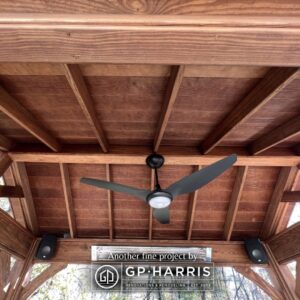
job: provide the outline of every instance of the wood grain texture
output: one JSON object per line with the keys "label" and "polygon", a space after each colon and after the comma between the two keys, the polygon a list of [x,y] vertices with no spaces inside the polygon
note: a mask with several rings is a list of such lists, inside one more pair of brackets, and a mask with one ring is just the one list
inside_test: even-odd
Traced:
{"label": "wood grain texture", "polygon": [[3,250],[0,250],[0,271],[1,269],[0,276],[0,295],[1,299],[3,299],[5,294],[3,289],[4,289],[8,282],[8,275],[10,272],[10,254],[7,252]]}
{"label": "wood grain texture", "polygon": [[21,186],[0,186],[0,197],[4,197],[11,198],[9,197],[16,198],[20,198],[24,197],[24,194]]}
{"label": "wood grain texture", "polygon": [[60,168],[62,183],[64,194],[66,208],[68,219],[70,234],[71,238],[75,238],[77,235],[76,222],[74,210],[73,199],[71,190],[69,173],[67,164],[60,163]]}
{"label": "wood grain texture", "polygon": [[262,152],[276,145],[281,143],[286,140],[291,138],[294,136],[298,135],[300,132],[300,116],[296,116],[298,117],[292,119],[278,127],[273,130],[265,135],[262,136],[258,139],[253,142],[250,146],[251,151],[253,154],[257,154]]}
{"label": "wood grain texture", "polygon": [[300,191],[285,191],[283,195],[281,201],[284,202],[290,202],[294,203],[296,202],[300,202]]}
{"label": "wood grain texture", "polygon": [[184,72],[185,68],[184,66],[174,66],[172,68],[167,89],[165,96],[165,101],[164,101],[159,122],[158,123],[156,135],[154,141],[154,151],[158,151],[160,145],[167,125],[169,119],[177,96],[179,91],[182,80],[184,76]]}
{"label": "wood grain texture", "polygon": [[8,153],[4,153],[0,152],[0,176],[2,176],[7,169],[8,169],[12,162],[11,158],[6,154]]}
{"label": "wood grain texture", "polygon": [[8,151],[12,148],[13,144],[14,144],[12,140],[0,134],[0,150],[4,151]]}
{"label": "wood grain texture", "polygon": [[78,65],[69,65],[65,64],[64,67],[66,76],[71,87],[85,116],[90,124],[104,153],[108,151],[108,144],[105,135],[98,119],[96,115],[94,105],[92,99],[88,90],[85,82]]}
{"label": "wood grain texture", "polygon": [[55,151],[59,150],[60,146],[56,139],[49,134],[36,120],[33,115],[22,106],[17,100],[12,97],[5,91],[3,87],[0,87],[0,110],[12,119],[46,145],[50,148]]}
{"label": "wood grain texture", "polygon": [[232,238],[231,237],[238,210],[241,197],[247,174],[248,167],[239,167],[237,173],[235,180],[235,182],[232,193],[226,218],[224,228],[224,239],[228,241]]}
{"label": "wood grain texture", "polygon": [[297,168],[288,168],[286,167],[281,169],[280,173],[277,180],[268,208],[263,225],[261,231],[260,235],[262,239],[266,239],[271,237],[272,235],[276,233],[277,228],[280,222],[282,215],[284,211],[284,203],[280,202],[285,191],[291,188],[292,185],[297,173]]}
{"label": "wood grain texture", "polygon": [[0,228],[0,247],[5,250],[11,254],[23,259],[25,258],[29,250],[31,244],[33,240],[33,236],[29,231],[25,229],[17,222],[11,217],[7,214],[0,210],[0,221],[1,225]]}
{"label": "wood grain texture", "polygon": [[273,68],[266,75],[254,88],[216,127],[208,137],[203,142],[201,146],[202,150],[206,155],[209,152],[218,144],[233,130],[240,124],[246,120],[263,106],[291,82],[294,80],[297,74],[298,70],[297,68]]}
{"label": "wood grain texture", "polygon": [[262,289],[271,299],[278,300],[282,300],[285,298],[284,297],[277,289],[267,282],[260,276],[250,268],[244,267],[235,267],[234,269],[242,275],[251,281],[256,285]]}
{"label": "wood grain texture", "polygon": [[[113,193],[111,190],[107,190],[108,206],[108,210],[109,228],[109,236],[111,240],[114,238],[114,223],[113,204]],[[110,182],[111,182],[111,169],[110,165],[107,164],[106,167],[106,180]]]}
{"label": "wood grain texture", "polygon": [[296,287],[295,292],[296,290],[296,294],[300,299],[300,259],[299,257],[296,261]]}

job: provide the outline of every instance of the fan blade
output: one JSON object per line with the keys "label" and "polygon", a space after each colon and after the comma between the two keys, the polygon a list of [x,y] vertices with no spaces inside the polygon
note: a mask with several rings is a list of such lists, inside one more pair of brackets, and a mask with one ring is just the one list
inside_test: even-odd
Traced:
{"label": "fan blade", "polygon": [[169,224],[170,222],[170,220],[169,207],[164,207],[166,208],[158,209],[153,208],[153,215],[157,221],[161,223],[162,224]]}
{"label": "fan blade", "polygon": [[144,201],[146,201],[146,199],[150,191],[131,187],[120,184],[115,183],[96,179],[88,178],[81,178],[80,181],[82,183],[94,186],[105,189],[111,190],[115,192],[118,192],[128,194],[143,200]]}
{"label": "fan blade", "polygon": [[173,197],[183,194],[192,192],[198,189],[207,184],[214,179],[220,175],[234,164],[238,157],[234,154],[223,159],[192,174],[183,178],[170,186],[165,190],[170,193],[171,193]]}

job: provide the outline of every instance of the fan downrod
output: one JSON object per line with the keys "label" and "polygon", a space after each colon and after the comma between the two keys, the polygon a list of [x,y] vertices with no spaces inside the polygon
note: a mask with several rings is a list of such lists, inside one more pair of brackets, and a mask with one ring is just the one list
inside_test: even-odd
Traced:
{"label": "fan downrod", "polygon": [[147,165],[152,169],[158,169],[163,166],[164,162],[164,157],[162,155],[155,153],[153,153],[148,156],[146,160]]}

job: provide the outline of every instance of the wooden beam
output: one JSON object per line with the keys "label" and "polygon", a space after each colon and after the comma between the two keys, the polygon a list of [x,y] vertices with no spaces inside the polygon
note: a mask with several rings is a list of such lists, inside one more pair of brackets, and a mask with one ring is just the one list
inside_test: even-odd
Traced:
{"label": "wooden beam", "polygon": [[58,141],[47,132],[29,111],[25,108],[2,87],[0,85],[0,110],[13,120],[30,133],[54,151],[59,151],[60,147]]}
{"label": "wooden beam", "polygon": [[37,237],[39,233],[39,229],[38,222],[35,207],[31,191],[28,177],[26,169],[25,164],[21,162],[20,162],[13,164],[13,171],[15,176],[16,182],[18,185],[22,186],[24,195],[24,198],[21,198],[21,204],[23,209],[24,215],[26,222],[27,228]]}
{"label": "wooden beam", "polygon": [[55,263],[57,264],[52,264],[44,271],[37,277],[27,284],[23,289],[19,298],[25,300],[29,298],[31,294],[33,294],[35,290],[36,290],[45,282],[52,277],[65,268],[66,268],[67,265],[62,263]]}
{"label": "wooden beam", "polygon": [[3,290],[4,288],[7,284],[8,276],[10,272],[10,254],[7,252],[3,250],[0,250],[0,299],[4,299],[4,296],[5,294]]}
{"label": "wooden beam", "polygon": [[298,68],[272,68],[266,75],[247,95],[243,100],[236,105],[233,109],[215,128],[206,138],[202,143],[201,147],[204,154],[210,152],[215,147],[230,133],[240,124],[249,118],[263,106],[267,103],[291,82],[297,77]]}
{"label": "wooden beam", "polygon": [[277,289],[267,282],[260,276],[250,268],[248,267],[235,267],[235,270],[248,279],[254,283],[266,293],[271,299],[276,300],[282,300],[285,298],[284,297]]}
{"label": "wooden beam", "polygon": [[285,191],[283,195],[281,201],[284,202],[291,202],[293,203],[300,202],[300,191]]}
{"label": "wooden beam", "polygon": [[108,152],[108,144],[103,130],[96,114],[94,106],[93,101],[88,90],[85,82],[78,65],[64,64],[65,74],[68,81],[81,108],[85,116],[93,130],[100,145],[103,151],[104,152]]}
{"label": "wooden beam", "polygon": [[0,175],[1,177],[11,164],[12,162],[11,158],[9,157],[7,153],[4,153],[0,152]]}
{"label": "wooden beam", "polygon": [[296,117],[281,125],[262,136],[256,140],[250,145],[251,153],[256,154],[260,153],[282,142],[299,134],[300,132],[300,115]]}
{"label": "wooden beam", "polygon": [[300,299],[300,259],[299,257],[296,261],[296,285],[295,292],[296,290],[296,294]]}
{"label": "wooden beam", "polygon": [[[299,50],[300,44],[299,19],[298,15],[293,16],[281,15],[277,16],[271,13],[258,16],[255,10],[249,9],[254,13],[241,17],[238,9],[234,15],[220,16],[207,15],[193,16],[191,12],[185,15],[119,15],[116,19],[115,15],[99,15],[73,14],[68,15],[50,14],[35,14],[34,18],[29,14],[20,13],[16,14],[2,14],[0,20],[0,62],[40,62],[83,63],[121,63],[174,64],[236,65],[277,66],[299,66],[300,57]],[[18,36],[17,40],[12,44],[10,40],[11,36]],[[283,35],[285,42],[281,43]],[[62,36],[61,32],[67,33]]]}
{"label": "wooden beam", "polygon": [[23,266],[24,265],[24,261],[19,259],[17,259],[12,269],[9,274],[8,283],[9,281],[9,286],[6,294],[4,300],[10,300],[14,291],[14,288],[16,284]]}
{"label": "wooden beam", "polygon": [[14,144],[12,140],[6,137],[1,134],[0,135],[0,150],[4,151],[8,151],[12,148],[13,144]]}
{"label": "wooden beam", "polygon": [[212,260],[216,265],[249,266],[253,264],[248,257],[243,242],[210,241],[178,240],[171,240],[127,239],[115,239],[112,241],[109,239],[59,239],[57,245],[57,250],[55,256],[52,260],[53,263],[59,262],[62,263],[90,263],[91,257],[91,245],[124,246],[135,246],[142,247],[149,246],[192,247],[212,247]]}
{"label": "wooden beam", "polygon": [[60,168],[62,183],[66,208],[69,226],[70,234],[71,238],[75,238],[77,235],[76,223],[75,216],[73,201],[73,197],[72,197],[70,181],[69,173],[67,165],[65,164],[60,163]]}
{"label": "wooden beam", "polygon": [[20,225],[17,221],[7,214],[0,209],[0,248],[4,250],[13,255],[23,259],[25,258],[29,250],[31,244],[33,240],[33,236],[30,232]]}
{"label": "wooden beam", "polygon": [[[109,222],[109,236],[111,240],[114,238],[114,222],[113,205],[113,193],[111,190],[107,190],[108,200],[108,210],[109,216],[108,214]],[[111,180],[111,169],[109,165],[107,163],[106,166],[106,180],[110,182]]]}
{"label": "wooden beam", "polygon": [[296,259],[300,257],[300,221],[292,226],[277,234],[268,240],[268,244],[274,254],[274,255],[279,263],[286,263],[292,260]]}
{"label": "wooden beam", "polygon": [[184,72],[185,68],[182,64],[181,66],[173,66],[171,70],[169,81],[165,97],[165,100],[163,104],[162,109],[161,115],[158,124],[156,135],[154,141],[154,151],[158,151],[162,139],[169,119],[174,105],[184,76]]}
{"label": "wooden beam", "polygon": [[[145,160],[151,151],[150,147],[129,146],[123,147],[111,147],[110,153],[101,153],[96,149],[92,147],[87,149],[85,146],[73,146],[69,149],[67,146],[61,153],[46,152],[42,150],[34,150],[20,149],[9,153],[10,158],[16,162],[60,163],[102,164],[120,164],[125,165],[130,164],[145,165]],[[268,166],[272,167],[289,166],[297,166],[300,162],[300,157],[296,155],[289,149],[275,149],[269,150],[263,155],[252,156],[247,154],[244,148],[226,147],[217,148],[209,155],[201,155],[198,148],[194,147],[174,147],[160,146],[160,153],[165,156],[165,165],[209,165],[235,152],[238,156],[235,166]]]}
{"label": "wooden beam", "polygon": [[265,244],[265,249],[267,253],[269,260],[269,262],[275,273],[282,288],[282,290],[284,294],[284,299],[287,300],[297,300],[297,298],[294,291],[291,288],[286,279],[276,258],[273,253],[272,249],[270,248],[268,244]]}
{"label": "wooden beam", "polygon": [[[149,225],[148,236],[149,240],[152,240],[153,234],[153,210],[151,206],[149,204]],[[150,189],[151,191],[155,189],[155,173],[154,169],[151,169],[151,174],[150,185]]]}
{"label": "wooden beam", "polygon": [[[199,191],[197,188],[197,190],[193,192],[190,196],[189,207],[189,211],[187,217],[187,240],[191,240],[193,227],[194,220],[196,207],[197,202],[198,192]],[[201,166],[196,166],[195,168],[195,172],[201,169]]]}
{"label": "wooden beam", "polygon": [[262,239],[267,239],[276,233],[277,228],[280,224],[281,219],[284,211],[285,211],[285,203],[280,202],[285,191],[290,189],[293,183],[295,177],[297,173],[297,168],[290,168],[286,167],[281,169],[273,192],[264,221],[261,231],[260,235]]}
{"label": "wooden beam", "polygon": [[235,179],[235,183],[233,189],[230,200],[224,227],[224,239],[228,241],[232,238],[231,237],[238,209],[242,194],[243,189],[247,175],[248,167],[238,167],[237,174]]}
{"label": "wooden beam", "polygon": [[5,197],[9,198],[12,197],[16,198],[20,198],[24,197],[24,195],[23,190],[21,186],[8,186],[4,185],[6,186],[0,186],[0,197]]}

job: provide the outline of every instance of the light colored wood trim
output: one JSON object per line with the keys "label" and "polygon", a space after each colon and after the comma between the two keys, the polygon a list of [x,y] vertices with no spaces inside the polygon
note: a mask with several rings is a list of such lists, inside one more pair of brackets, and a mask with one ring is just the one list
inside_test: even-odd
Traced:
{"label": "light colored wood trim", "polygon": [[[151,206],[149,204],[149,229],[148,236],[149,240],[152,240],[153,234],[153,210]],[[151,169],[151,174],[150,185],[150,189],[152,192],[155,188],[155,173],[154,169]]]}
{"label": "light colored wood trim", "polygon": [[7,169],[8,169],[12,162],[11,158],[6,154],[8,153],[1,153],[0,151],[0,176],[2,176]]}
{"label": "light colored wood trim", "polygon": [[94,132],[103,152],[108,152],[108,143],[101,125],[96,114],[94,106],[93,101],[88,90],[80,69],[78,65],[64,64],[65,73],[66,77],[83,112]]}
{"label": "light colored wood trim", "polygon": [[294,291],[292,290],[287,282],[285,277],[281,269],[279,264],[274,255],[270,247],[266,244],[264,245],[265,249],[268,255],[269,261],[269,262],[275,273],[281,286],[285,297],[284,299],[287,300],[297,300],[297,298]]}
{"label": "light colored wood trim", "polygon": [[263,106],[267,103],[291,82],[296,78],[298,72],[298,68],[271,68],[264,78],[254,87],[242,101],[237,104],[234,108],[213,130],[206,138],[201,145],[204,155],[208,153],[215,147],[231,132],[240,124],[249,118]]}
{"label": "light colored wood trim", "polygon": [[285,191],[281,200],[283,202],[291,202],[293,203],[300,202],[300,191],[286,191],[286,193]]}
{"label": "light colored wood trim", "polygon": [[154,151],[158,151],[159,148],[169,119],[179,91],[184,75],[185,66],[181,65],[182,66],[173,66],[171,70],[169,81],[165,97],[165,100],[163,104],[160,119],[158,123],[158,125],[156,135],[154,141]]}
{"label": "light colored wood trim", "polygon": [[299,257],[296,261],[296,279],[295,290],[296,294],[300,299],[300,259]]}
{"label": "light colored wood trim", "polygon": [[19,162],[13,164],[13,171],[15,176],[16,182],[18,185],[22,186],[24,195],[24,198],[21,198],[21,203],[23,210],[24,215],[26,222],[27,228],[36,236],[40,235],[39,234],[39,229],[37,217],[34,203],[30,187],[30,185],[25,165],[25,163]]}
{"label": "light colored wood trim", "polygon": [[9,151],[13,146],[14,142],[10,139],[6,137],[1,134],[0,135],[0,150],[5,151]]}
{"label": "light colored wood trim", "polygon": [[259,138],[252,143],[250,147],[253,154],[257,154],[262,152],[283,142],[284,141],[297,135],[300,133],[300,115],[296,117],[281,125],[264,135]]}
{"label": "light colored wood trim", "polygon": [[273,251],[274,255],[279,263],[286,263],[292,260],[296,259],[300,257],[300,222],[299,222],[279,233],[272,237],[268,240],[268,244],[272,251]]}
{"label": "light colored wood trim", "polygon": [[[25,150],[21,150],[9,152],[10,158],[16,162],[61,163],[103,164],[120,164],[125,165],[130,164],[145,165],[146,157],[151,153],[151,149],[147,147],[137,147],[133,146],[121,147],[111,147],[110,153],[99,153],[96,149],[88,150],[82,146],[74,147],[70,150],[66,150],[59,153],[47,152],[36,150],[31,151]],[[209,155],[200,155],[198,148],[190,147],[172,147],[160,146],[160,153],[165,156],[165,165],[209,165],[235,152],[238,156],[235,166],[288,166],[297,166],[300,162],[300,157],[293,154],[289,149],[276,149],[268,151],[263,155],[252,156],[247,154],[244,149],[231,147],[217,148]]]}
{"label": "light colored wood trim", "polygon": [[70,179],[69,175],[68,166],[65,164],[60,163],[60,170],[61,176],[64,195],[65,202],[68,219],[70,234],[71,238],[75,238],[77,235],[76,222],[72,195],[71,190]]}
{"label": "light colored wood trim", "polygon": [[20,299],[26,300],[33,292],[39,288],[42,284],[62,270],[68,265],[64,264],[58,263],[56,264],[52,264],[44,271],[37,277],[26,285],[23,289],[20,296]]}
{"label": "light colored wood trim", "polygon": [[297,173],[297,168],[290,168],[286,167],[281,169],[273,192],[264,221],[261,231],[260,235],[262,239],[266,239],[271,237],[272,235],[276,233],[277,228],[280,224],[281,219],[283,214],[285,210],[285,203],[282,203],[281,200],[284,192],[290,189]]}
{"label": "light colored wood trim", "polygon": [[59,151],[60,146],[57,140],[48,133],[28,110],[26,109],[2,87],[0,85],[0,110],[13,120],[30,133],[54,151]]}
{"label": "light colored wood trim", "polygon": [[[114,237],[114,223],[113,204],[113,193],[111,190],[107,190],[108,200],[108,206],[109,230],[109,238],[112,240]],[[109,164],[106,164],[106,180],[110,182],[111,180],[111,168]]]}
{"label": "light colored wood trim", "polygon": [[[193,192],[190,196],[189,207],[189,211],[187,215],[187,240],[191,240],[193,227],[194,220],[196,207],[197,202],[198,192],[199,191],[197,188],[197,190]],[[201,169],[201,166],[196,166],[195,168],[195,172]]]}
{"label": "light colored wood trim", "polygon": [[0,186],[0,197],[4,197],[11,198],[9,197],[18,198],[24,197],[24,194],[21,186],[11,186],[3,185],[5,186]]}
{"label": "light colored wood trim", "polygon": [[254,283],[260,288],[269,296],[270,296],[272,300],[284,300],[284,297],[277,289],[267,282],[250,268],[248,267],[235,267],[235,270],[245,277],[247,278]]}
{"label": "light colored wood trim", "polygon": [[0,209],[0,248],[17,257],[23,259],[26,257],[28,251],[33,240],[33,235],[14,219],[3,211]]}
{"label": "light colored wood trim", "polygon": [[232,232],[233,230],[236,217],[238,210],[239,204],[241,199],[242,193],[246,178],[248,169],[248,167],[238,167],[234,185],[230,200],[224,227],[224,239],[228,241],[231,239]]}

